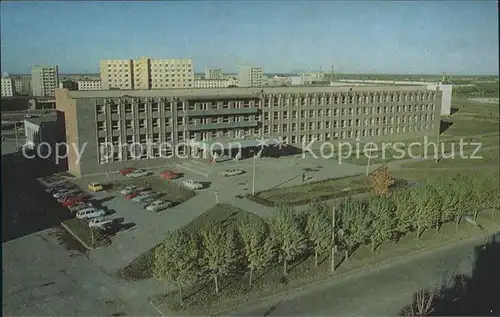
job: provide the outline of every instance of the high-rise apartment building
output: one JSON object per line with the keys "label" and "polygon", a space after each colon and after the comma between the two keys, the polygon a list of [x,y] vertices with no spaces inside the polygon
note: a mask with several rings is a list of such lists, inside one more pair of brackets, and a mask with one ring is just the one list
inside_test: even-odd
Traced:
{"label": "high-rise apartment building", "polygon": [[103,90],[112,89],[137,89],[135,90],[150,89],[183,88],[193,88],[194,72],[193,64],[191,59],[154,59],[146,57],[142,57],[135,60],[104,60],[100,61],[101,84]]}
{"label": "high-rise apartment building", "polygon": [[13,96],[15,91],[13,81],[11,77],[2,77],[1,80],[1,97],[11,97]]}
{"label": "high-rise apartment building", "polygon": [[15,92],[20,95],[30,95],[31,91],[31,76],[18,76],[13,78],[14,82]]}
{"label": "high-rise apartment building", "polygon": [[264,72],[261,67],[251,66],[240,66],[238,70],[239,87],[259,87],[263,86],[264,82]]}
{"label": "high-rise apartment building", "polygon": [[128,59],[121,60],[100,60],[100,71],[102,88],[106,90],[109,89],[133,89],[133,67],[132,60]]}
{"label": "high-rise apartment building", "polygon": [[55,90],[58,86],[58,66],[42,65],[32,66],[31,79],[32,95],[36,97],[41,96],[55,96]]}
{"label": "high-rise apartment building", "polygon": [[207,68],[205,71],[205,79],[223,79],[224,77],[224,73],[222,69],[216,68]]}

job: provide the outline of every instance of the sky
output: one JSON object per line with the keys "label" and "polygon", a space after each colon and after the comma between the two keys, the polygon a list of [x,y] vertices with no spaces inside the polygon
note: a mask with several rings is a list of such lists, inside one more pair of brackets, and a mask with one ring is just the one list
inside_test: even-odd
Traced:
{"label": "sky", "polygon": [[386,1],[233,1],[229,2],[217,1],[88,1],[63,1],[1,2],[1,72],[29,73],[33,64],[58,64],[60,73],[98,73],[100,59],[125,59],[143,56],[162,58],[193,58],[196,72],[201,72],[207,67],[223,68],[227,72],[235,72],[239,64],[261,65],[266,73],[283,73],[312,70],[331,71],[331,66],[335,64],[335,71],[341,73],[430,74],[498,75],[499,66],[498,6],[496,1],[416,1],[408,2]]}

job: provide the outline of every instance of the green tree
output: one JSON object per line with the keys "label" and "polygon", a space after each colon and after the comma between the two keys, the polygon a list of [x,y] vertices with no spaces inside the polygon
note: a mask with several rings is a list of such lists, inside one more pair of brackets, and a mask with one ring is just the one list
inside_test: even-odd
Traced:
{"label": "green tree", "polygon": [[369,209],[372,221],[371,222],[372,232],[369,238],[373,252],[379,244],[392,238],[397,225],[397,219],[395,215],[396,206],[391,199],[383,196],[373,197],[369,203]]}
{"label": "green tree", "polygon": [[295,210],[295,209],[289,206],[283,205],[277,211],[271,221],[272,236],[277,242],[279,259],[283,264],[284,275],[287,275],[287,264],[306,252],[308,248],[308,241],[305,233],[302,227],[302,221],[300,215]]}
{"label": "green tree", "polygon": [[397,225],[396,230],[398,234],[398,238],[402,236],[411,231],[415,230],[416,218],[415,210],[416,208],[414,198],[413,200],[411,189],[400,189],[395,191],[391,197],[395,204],[396,208],[395,212],[395,216],[397,219]]}
{"label": "green tree", "polygon": [[181,303],[183,298],[182,293],[182,288],[187,285],[193,282],[199,269],[199,263],[198,261],[201,256],[201,252],[198,237],[194,234],[185,230],[180,230],[169,232],[163,242],[155,251],[153,273],[154,277],[166,284],[173,284],[177,286],[179,291],[179,298]]}
{"label": "green tree", "polygon": [[275,244],[270,234],[267,224],[260,218],[251,218],[247,216],[240,222],[238,227],[242,240],[248,268],[249,270],[249,285],[252,285],[253,273],[257,270],[263,269],[270,265],[275,257]]}
{"label": "green tree", "polygon": [[351,233],[353,228],[353,217],[356,217],[357,202],[350,197],[342,200],[340,204],[339,212],[337,212],[336,216],[336,220],[339,224],[339,229],[341,234],[338,234],[339,245],[344,249],[345,254],[343,259],[347,260],[349,256],[351,251],[357,247],[357,238],[355,234]]}
{"label": "green tree", "polygon": [[460,204],[460,198],[459,193],[456,189],[456,185],[442,182],[441,182],[437,184],[436,183],[435,188],[441,199],[442,204],[441,213],[441,217],[440,222],[443,223],[447,222],[456,218],[457,214],[459,214]]}
{"label": "green tree", "polygon": [[[497,194],[496,190],[497,190],[492,178],[484,177],[486,176],[476,174],[472,178],[472,182],[471,186],[474,205],[473,206],[474,216],[474,220],[476,220],[479,213],[484,210],[492,207],[492,202]],[[495,182],[498,183],[498,178]]]}
{"label": "green tree", "polygon": [[214,222],[206,225],[201,232],[204,249],[204,254],[206,267],[210,277],[214,279],[216,293],[219,293],[219,279],[223,277],[231,275],[235,270],[240,258],[237,237],[235,231],[224,227],[219,224]]}
{"label": "green tree", "polygon": [[307,223],[307,231],[310,240],[312,244],[315,255],[315,266],[318,267],[318,255],[327,251],[331,248],[332,242],[332,221],[331,217],[327,208],[324,204],[317,204],[312,206],[312,209],[309,215]]}
{"label": "green tree", "polygon": [[412,190],[412,195],[415,205],[415,215],[417,234],[417,238],[419,239],[424,229],[434,227],[439,224],[441,217],[441,199],[434,187],[428,184],[423,184]]}
{"label": "green tree", "polygon": [[455,211],[455,219],[456,229],[458,230],[459,225],[462,219],[473,207],[473,191],[471,186],[472,180],[469,176],[460,176],[453,180],[454,181],[452,184],[453,189],[457,196],[459,201],[457,209]]}

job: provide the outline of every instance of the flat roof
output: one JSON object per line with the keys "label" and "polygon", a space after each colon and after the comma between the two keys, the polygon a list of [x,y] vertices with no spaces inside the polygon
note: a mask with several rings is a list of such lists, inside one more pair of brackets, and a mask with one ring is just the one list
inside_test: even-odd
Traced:
{"label": "flat roof", "polygon": [[426,91],[426,86],[395,86],[391,85],[383,86],[350,86],[347,84],[344,86],[302,86],[280,87],[246,87],[224,88],[201,88],[171,89],[129,90],[106,90],[84,91],[71,91],[67,90],[70,96],[75,99],[86,98],[107,98],[132,97],[169,97],[190,98],[194,97],[209,98],[215,98],[249,96],[260,96],[260,94],[281,93],[321,93],[357,91],[364,92],[397,91]]}

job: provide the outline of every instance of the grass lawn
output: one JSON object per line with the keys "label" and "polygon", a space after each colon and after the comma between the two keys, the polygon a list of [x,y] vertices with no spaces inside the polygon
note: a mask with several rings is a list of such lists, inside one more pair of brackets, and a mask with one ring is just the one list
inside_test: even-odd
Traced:
{"label": "grass lawn", "polygon": [[[323,255],[319,266],[315,268],[313,256],[304,258],[291,265],[286,279],[282,275],[282,267],[279,263],[274,267],[262,272],[256,272],[254,282],[250,288],[247,275],[223,278],[220,282],[222,286],[219,294],[215,294],[213,282],[209,281],[185,290],[182,305],[179,301],[177,291],[153,298],[153,303],[167,316],[190,315],[207,315],[224,314],[245,305],[260,302],[262,298],[284,293],[295,288],[311,283],[334,277],[339,274],[351,272],[398,258],[403,257],[416,252],[439,247],[444,244],[453,242],[473,236],[481,237],[485,234],[479,229],[463,221],[457,231],[454,223],[445,223],[437,234],[434,230],[425,231],[419,240],[413,232],[403,237],[398,243],[390,242],[383,243],[375,252],[371,251],[369,246],[363,246],[359,248],[344,261],[344,252],[338,252],[336,259],[337,268],[335,273],[330,272],[330,263],[328,255]],[[484,213],[479,215],[478,222],[489,232],[494,232],[500,230],[500,217],[493,218],[491,214]]]}
{"label": "grass lawn", "polygon": [[459,174],[466,175],[473,175],[478,174],[490,177],[494,176],[499,174],[499,167],[493,167],[486,169],[472,170],[467,167],[463,168],[452,169],[446,170],[435,170],[431,169],[415,170],[399,170],[391,171],[392,175],[397,179],[404,179],[416,181],[425,181],[431,183],[439,181],[444,178],[445,179],[449,179]]}
{"label": "grass lawn", "polygon": [[[247,212],[228,204],[219,204],[214,206],[185,226],[185,229],[198,233],[204,225],[213,221],[219,222],[222,225],[232,226],[237,224],[239,220],[246,216],[257,217],[253,214]],[[154,251],[157,246],[152,248],[152,249],[138,257],[127,266],[121,270],[120,275],[124,278],[130,280],[138,280],[152,277],[152,270]]]}
{"label": "grass lawn", "polygon": [[286,203],[292,205],[303,205],[308,204],[313,200],[322,200],[338,198],[352,194],[357,194],[369,191],[370,187],[367,182],[367,177],[363,175],[361,176],[352,176],[343,178],[327,180],[288,187],[282,187],[264,191],[257,194],[257,199],[254,201],[265,203],[266,200],[269,205],[275,205],[281,203]]}
{"label": "grass lawn", "polygon": [[150,187],[154,190],[160,193],[164,194],[164,198],[177,204],[182,203],[195,196],[195,192],[173,182],[172,181],[164,180],[156,176],[153,177],[147,177],[141,178],[131,179],[115,182],[113,185],[113,190],[119,190],[125,187],[130,185],[134,185],[138,187]]}
{"label": "grass lawn", "polygon": [[474,167],[487,166],[491,165],[494,166],[498,166],[499,162],[499,148],[492,150],[484,149],[486,150],[480,150],[474,155],[480,157],[481,155],[482,159],[476,159],[468,158],[469,153],[464,155],[466,158],[460,157],[460,152],[454,152],[457,157],[445,159],[441,159],[438,163],[432,160],[409,163],[403,164],[403,167],[410,168],[444,168],[448,167],[452,168],[457,167]]}
{"label": "grass lawn", "polygon": [[94,230],[94,232],[88,227],[88,223],[86,220],[73,218],[62,222],[70,231],[91,248],[97,248],[107,246],[112,242],[98,230]]}

